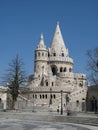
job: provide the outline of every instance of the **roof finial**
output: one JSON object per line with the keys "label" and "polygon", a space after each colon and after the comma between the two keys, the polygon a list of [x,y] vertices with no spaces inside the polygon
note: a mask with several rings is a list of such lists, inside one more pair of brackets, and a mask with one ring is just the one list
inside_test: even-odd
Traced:
{"label": "roof finial", "polygon": [[59,21],[57,21],[57,25],[59,25]]}
{"label": "roof finial", "polygon": [[43,39],[43,34],[42,32],[40,38]]}

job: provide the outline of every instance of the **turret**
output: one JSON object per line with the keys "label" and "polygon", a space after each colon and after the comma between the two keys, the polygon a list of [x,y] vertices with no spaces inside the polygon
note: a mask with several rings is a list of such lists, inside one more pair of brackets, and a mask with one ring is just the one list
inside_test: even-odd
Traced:
{"label": "turret", "polygon": [[59,23],[57,23],[57,24],[54,35],[52,41],[51,45],[48,51],[49,51],[48,56],[49,54],[49,62],[51,66],[51,68],[53,75],[56,75],[63,72],[66,73],[64,72],[68,73],[72,72],[73,68],[73,59],[69,57],[69,54],[68,49],[65,45],[61,32],[59,25]]}
{"label": "turret", "polygon": [[42,34],[41,35],[40,40],[36,50],[35,51],[35,65],[34,70],[35,68],[34,72],[37,74],[35,75],[42,76],[42,74],[47,74],[47,64],[48,56],[48,52],[44,43],[44,38]]}

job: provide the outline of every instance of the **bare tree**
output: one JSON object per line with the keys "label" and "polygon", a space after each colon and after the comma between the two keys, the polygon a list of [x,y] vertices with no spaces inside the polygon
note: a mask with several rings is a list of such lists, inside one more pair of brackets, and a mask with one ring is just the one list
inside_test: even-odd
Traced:
{"label": "bare tree", "polygon": [[17,99],[19,92],[19,88],[22,84],[23,85],[24,82],[26,82],[26,75],[23,67],[24,65],[23,60],[22,62],[22,58],[21,60],[17,54],[15,58],[16,59],[14,59],[9,63],[9,67],[8,68],[7,73],[4,78],[5,79],[3,79],[6,84],[7,84],[10,89],[10,92],[12,96],[12,102],[13,100],[12,105],[12,109],[14,109],[15,105],[15,101],[17,101]]}
{"label": "bare tree", "polygon": [[89,79],[91,83],[91,84],[96,85],[98,85],[98,47],[94,48],[96,49],[90,50],[87,51],[88,63],[87,68],[88,66],[88,71],[90,72]]}

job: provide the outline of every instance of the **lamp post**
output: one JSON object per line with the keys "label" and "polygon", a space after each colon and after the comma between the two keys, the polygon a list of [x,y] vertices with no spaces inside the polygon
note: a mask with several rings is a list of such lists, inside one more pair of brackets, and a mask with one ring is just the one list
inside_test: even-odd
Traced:
{"label": "lamp post", "polygon": [[61,90],[61,115],[63,115],[63,98],[62,100],[63,94],[63,90]]}

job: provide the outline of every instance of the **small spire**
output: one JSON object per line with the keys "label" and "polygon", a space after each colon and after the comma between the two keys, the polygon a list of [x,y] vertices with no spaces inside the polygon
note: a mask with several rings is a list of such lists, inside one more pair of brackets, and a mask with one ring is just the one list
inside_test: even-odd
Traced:
{"label": "small spire", "polygon": [[43,37],[43,33],[41,33],[40,39],[45,39]]}
{"label": "small spire", "polygon": [[46,48],[45,44],[44,43],[44,38],[42,33],[41,32],[40,40],[38,46],[38,48]]}
{"label": "small spire", "polygon": [[59,25],[59,21],[57,21],[57,25]]}

